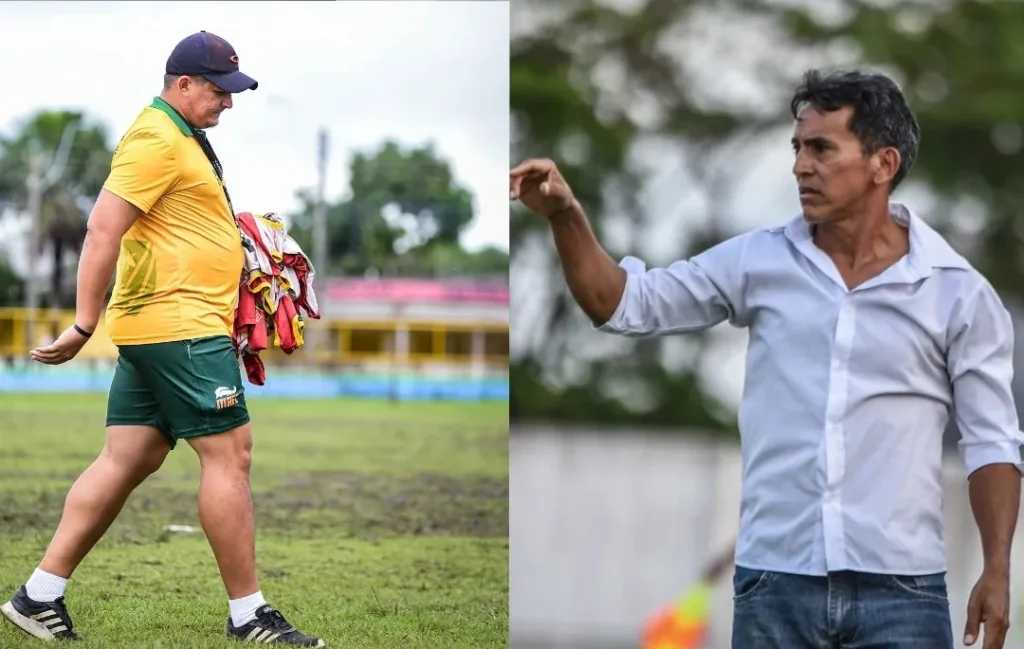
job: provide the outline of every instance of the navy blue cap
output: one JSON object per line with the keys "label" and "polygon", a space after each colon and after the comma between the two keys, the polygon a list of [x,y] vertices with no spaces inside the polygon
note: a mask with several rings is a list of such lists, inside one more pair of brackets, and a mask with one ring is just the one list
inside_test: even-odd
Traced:
{"label": "navy blue cap", "polygon": [[233,47],[224,39],[206,31],[202,31],[187,37],[178,43],[167,60],[165,73],[175,75],[205,77],[219,89],[232,93],[238,93],[248,90],[255,90],[258,85],[256,81],[239,70],[238,58]]}

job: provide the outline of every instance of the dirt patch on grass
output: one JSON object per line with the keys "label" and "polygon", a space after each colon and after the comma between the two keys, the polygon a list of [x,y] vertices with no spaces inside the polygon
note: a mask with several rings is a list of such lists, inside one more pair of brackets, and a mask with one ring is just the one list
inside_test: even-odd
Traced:
{"label": "dirt patch on grass", "polygon": [[388,533],[419,535],[432,534],[491,537],[508,535],[508,478],[423,475],[402,478],[344,473],[323,473],[291,478],[281,488],[254,495],[254,502],[261,524],[284,529],[300,521],[307,527],[318,529],[335,526],[339,518],[352,524],[349,531],[355,536]]}
{"label": "dirt patch on grass", "polygon": [[[399,535],[448,535],[507,538],[508,532],[508,478],[423,475],[400,477],[346,473],[320,473],[292,477],[269,489],[259,489],[252,495],[259,533],[298,538],[344,537],[368,539]],[[142,485],[132,496],[108,533],[113,541],[141,543],[168,540],[171,536],[164,529],[169,525],[190,525],[198,528],[196,485],[176,484],[172,486],[153,481]],[[11,534],[50,535],[59,521],[66,490],[55,488],[0,493],[0,530]]]}

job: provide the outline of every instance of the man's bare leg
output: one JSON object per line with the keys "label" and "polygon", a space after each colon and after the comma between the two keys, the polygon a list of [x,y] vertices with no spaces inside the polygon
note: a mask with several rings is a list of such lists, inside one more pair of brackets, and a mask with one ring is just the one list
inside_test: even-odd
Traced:
{"label": "man's bare leg", "polygon": [[67,580],[117,516],[131,492],[162,465],[170,447],[155,428],[144,426],[112,426],[107,428],[106,441],[100,456],[82,473],[68,492],[61,520],[41,563],[28,580],[7,602],[0,606],[0,614],[23,631],[43,640],[79,640],[62,599]]}
{"label": "man's bare leg", "polygon": [[108,529],[133,490],[161,466],[170,449],[169,445],[156,428],[145,426],[112,426],[107,428],[105,445],[100,455],[76,480],[67,495],[61,521],[38,568],[47,573],[67,579]]}
{"label": "man's bare leg", "polygon": [[255,526],[249,479],[252,445],[251,425],[247,424],[223,433],[188,439],[199,457],[201,466],[201,478],[199,490],[199,514],[201,523],[213,551],[229,598],[235,600],[257,593],[259,588],[255,565]]}
{"label": "man's bare leg", "polygon": [[190,444],[199,456],[201,467],[201,479],[199,493],[199,512],[201,522],[214,554],[229,598],[230,617],[227,630],[229,637],[262,644],[273,643],[307,647],[325,647],[324,640],[304,634],[291,625],[280,613],[267,604],[259,587],[255,564],[255,525],[249,478],[252,447],[251,425],[247,423],[227,432],[188,439]]}

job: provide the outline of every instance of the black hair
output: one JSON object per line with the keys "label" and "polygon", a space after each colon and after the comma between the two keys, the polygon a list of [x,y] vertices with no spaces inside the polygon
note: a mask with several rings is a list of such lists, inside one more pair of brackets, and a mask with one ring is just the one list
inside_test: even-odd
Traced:
{"label": "black hair", "polygon": [[853,108],[848,128],[859,139],[866,154],[872,154],[882,148],[893,147],[900,153],[900,167],[891,182],[894,190],[907,176],[917,157],[920,138],[919,126],[900,88],[892,79],[881,73],[858,71],[841,71],[826,73],[819,70],[809,70],[804,75],[802,83],[795,92],[789,106],[794,119],[803,107],[810,106],[820,111],[831,112],[846,107]]}

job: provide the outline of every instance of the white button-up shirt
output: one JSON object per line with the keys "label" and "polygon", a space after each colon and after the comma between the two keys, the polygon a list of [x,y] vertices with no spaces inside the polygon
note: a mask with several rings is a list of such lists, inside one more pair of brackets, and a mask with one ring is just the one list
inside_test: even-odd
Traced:
{"label": "white button-up shirt", "polygon": [[800,215],[782,227],[758,229],[726,241],[689,260],[647,271],[641,261],[628,257],[621,262],[629,275],[620,305],[601,331],[633,336],[699,331],[724,321],[749,330],[745,385],[739,415],[743,477],[737,564],[749,568],[810,575],[846,570],[893,574],[925,574],[945,571],[941,473],[942,437],[952,409],[961,432],[959,451],[969,473],[991,463],[1011,463],[1021,469],[1021,436],[1011,389],[1013,333],[1010,317],[991,285],[934,230],[899,203],[891,204],[891,215],[909,229],[909,253],[880,275],[849,291],[830,258],[812,242],[809,226]]}

